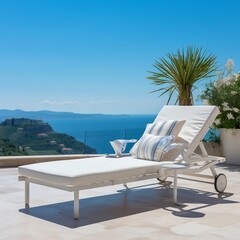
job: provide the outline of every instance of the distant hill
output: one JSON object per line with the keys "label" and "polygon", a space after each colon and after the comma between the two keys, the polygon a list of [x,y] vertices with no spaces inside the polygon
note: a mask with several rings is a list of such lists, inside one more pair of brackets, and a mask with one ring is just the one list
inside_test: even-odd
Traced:
{"label": "distant hill", "polygon": [[0,109],[0,121],[4,121],[5,119],[12,118],[26,118],[38,120],[60,119],[67,119],[86,118],[95,118],[93,117],[104,118],[118,116],[127,116],[125,115],[116,115],[96,114],[83,114],[68,112],[57,112],[44,110],[40,111],[27,111],[16,109],[18,110],[14,110]]}
{"label": "distant hill", "polygon": [[11,155],[36,155],[75,154],[83,154],[87,153],[92,154],[96,153],[96,150],[90,147],[70,136],[66,134],[56,133],[49,124],[42,121],[43,120],[38,120],[23,118],[10,118],[12,119],[7,119],[0,124],[0,155],[8,156]]}

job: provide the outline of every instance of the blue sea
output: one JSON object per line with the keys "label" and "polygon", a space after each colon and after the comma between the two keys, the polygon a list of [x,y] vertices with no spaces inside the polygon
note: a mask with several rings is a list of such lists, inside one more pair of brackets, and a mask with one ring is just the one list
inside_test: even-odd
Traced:
{"label": "blue sea", "polygon": [[[61,133],[65,133],[72,136],[76,139],[82,142],[95,149],[100,154],[109,153],[113,153],[113,150],[109,142],[116,139],[139,139],[144,131],[147,124],[153,122],[156,116],[157,115],[128,115],[106,116],[102,116],[95,116],[83,118],[71,119],[52,119],[47,121],[53,128],[57,132]],[[133,145],[129,143],[125,151],[128,152]],[[209,134],[205,135],[205,139],[209,139]]]}
{"label": "blue sea", "polygon": [[[52,127],[55,131],[61,133],[65,133],[74,137],[78,140],[97,150],[97,153],[103,154],[106,153],[113,153],[113,150],[109,142],[116,139],[139,139],[145,129],[146,125],[151,122],[155,119],[156,115],[122,115],[112,116],[106,115],[108,116],[96,116],[84,118],[70,119],[52,119],[47,121]],[[126,151],[127,153],[133,144],[128,144]]]}

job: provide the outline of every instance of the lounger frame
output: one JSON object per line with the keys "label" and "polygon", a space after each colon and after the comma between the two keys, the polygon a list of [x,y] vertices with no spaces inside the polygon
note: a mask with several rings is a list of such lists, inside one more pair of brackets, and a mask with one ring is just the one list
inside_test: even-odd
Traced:
{"label": "lounger frame", "polygon": [[50,187],[70,192],[74,192],[74,219],[78,219],[79,217],[79,191],[82,190],[101,187],[115,185],[119,184],[123,184],[126,187],[127,183],[156,178],[158,178],[161,176],[157,173],[152,173],[154,174],[149,174],[141,176],[134,176],[129,178],[119,179],[112,181],[108,181],[96,183],[88,185],[80,186],[74,186],[60,185],[54,184],[44,181],[37,179],[27,177],[23,176],[19,176],[19,181],[24,181],[25,183],[25,207],[28,208],[30,203],[30,183],[38,184],[44,186]]}
{"label": "lounger frame", "polygon": [[[180,169],[174,169],[168,168],[166,164],[170,164],[170,162],[163,162],[164,166],[159,168],[159,173],[156,173],[138,176],[134,176],[127,178],[119,179],[112,181],[99,182],[97,183],[80,186],[59,185],[51,183],[38,179],[23,176],[19,176],[19,181],[25,181],[25,207],[28,208],[30,203],[30,183],[37,184],[58,189],[63,190],[74,193],[74,219],[79,219],[79,191],[82,190],[101,187],[120,184],[127,186],[127,183],[150,179],[164,179],[168,177],[173,177],[173,200],[174,204],[179,204],[177,197],[177,190],[178,186],[177,182],[178,178],[178,174],[184,174],[202,177],[203,178],[214,179],[217,175],[216,171],[214,167],[217,164],[225,161],[225,159],[221,157],[210,156],[208,155],[204,146],[201,141],[199,145],[202,152],[203,156],[198,155],[198,156],[194,155],[188,160],[191,161],[191,166],[185,163],[180,163],[187,167]],[[208,168],[210,168],[212,175],[196,174]],[[199,166],[194,163],[205,162]]]}
{"label": "lounger frame", "polygon": [[[204,136],[214,120],[220,110],[213,109],[214,113],[210,120],[207,119],[208,122],[202,131],[196,135],[188,149],[182,149],[182,157],[180,161],[174,162],[159,162],[159,171],[151,174],[141,175],[118,179],[100,182],[78,186],[66,185],[55,184],[41,178],[36,178],[24,176],[19,175],[19,181],[25,181],[25,206],[29,208],[30,198],[30,183],[32,183],[68,191],[74,193],[74,218],[77,219],[79,218],[79,191],[81,190],[94,188],[113,185],[120,184],[126,185],[128,183],[137,181],[150,179],[157,178],[163,180],[168,177],[174,177],[173,182],[173,200],[175,204],[178,204],[177,197],[177,190],[178,186],[177,182],[178,178],[178,174],[185,174],[208,178],[214,179],[214,185],[216,190],[216,181],[221,174],[217,174],[214,166],[217,164],[225,161],[225,158],[213,156],[209,156],[201,140]],[[175,115],[174,114],[175,107],[168,107],[168,112],[166,112],[166,108],[160,111],[163,115],[163,121],[168,119],[169,110],[173,113],[170,119],[174,119]],[[209,168],[211,170],[212,176],[208,175],[198,174],[202,171]],[[201,150],[202,154],[200,155],[195,154],[194,152],[197,146],[199,146]],[[182,112],[180,119],[185,116],[185,112]],[[158,117],[154,121],[158,121]],[[226,181],[222,183],[226,185]]]}

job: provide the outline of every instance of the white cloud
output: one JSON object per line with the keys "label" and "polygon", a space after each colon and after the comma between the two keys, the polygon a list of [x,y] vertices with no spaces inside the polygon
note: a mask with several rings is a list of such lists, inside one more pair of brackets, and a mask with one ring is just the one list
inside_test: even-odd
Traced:
{"label": "white cloud", "polygon": [[35,105],[56,105],[60,106],[69,105],[77,105],[81,106],[92,105],[110,104],[117,103],[117,101],[101,100],[94,100],[85,102],[81,101],[70,101],[68,100],[60,101],[44,100],[40,102]]}
{"label": "white cloud", "polygon": [[36,104],[38,105],[74,105],[80,103],[77,101],[54,101],[48,100],[44,100],[38,103]]}

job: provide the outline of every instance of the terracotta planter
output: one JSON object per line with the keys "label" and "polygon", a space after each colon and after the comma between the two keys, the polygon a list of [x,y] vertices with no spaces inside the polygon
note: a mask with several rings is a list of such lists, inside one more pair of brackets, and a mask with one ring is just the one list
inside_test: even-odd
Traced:
{"label": "terracotta planter", "polygon": [[237,165],[240,165],[240,129],[220,129],[219,131],[222,144],[223,148],[223,151],[226,158],[226,163]]}

